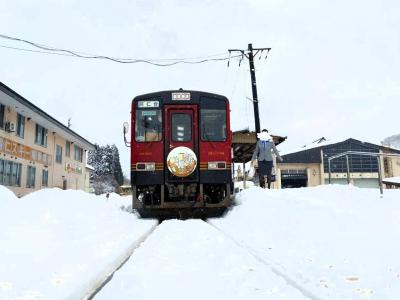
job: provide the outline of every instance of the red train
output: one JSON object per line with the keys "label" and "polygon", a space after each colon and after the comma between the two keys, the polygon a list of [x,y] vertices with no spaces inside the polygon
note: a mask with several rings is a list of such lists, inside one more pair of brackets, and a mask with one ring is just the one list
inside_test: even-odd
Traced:
{"label": "red train", "polygon": [[133,192],[133,206],[142,217],[207,217],[220,215],[230,205],[232,193],[232,167],[230,114],[229,101],[225,96],[205,92],[177,90],[156,92],[135,97],[132,102],[131,119],[131,181]]}

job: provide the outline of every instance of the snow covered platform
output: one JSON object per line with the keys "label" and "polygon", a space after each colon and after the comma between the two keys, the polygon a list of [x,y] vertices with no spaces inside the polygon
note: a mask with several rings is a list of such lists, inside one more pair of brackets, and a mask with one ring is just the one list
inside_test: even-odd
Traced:
{"label": "snow covered platform", "polygon": [[315,299],[391,299],[395,300],[400,299],[400,190],[386,190],[382,199],[378,189],[361,189],[351,186],[334,185],[311,188],[276,190],[265,190],[254,188],[244,191],[236,198],[240,204],[233,208],[224,219],[214,219],[209,221],[243,247],[267,264],[285,279],[313,295]]}
{"label": "snow covered platform", "polygon": [[4,300],[81,299],[86,295],[123,261],[157,223],[153,220],[140,220],[134,215],[121,210],[120,206],[129,205],[131,198],[121,198],[113,193],[107,201],[105,196],[97,196],[78,191],[64,191],[56,189],[43,190],[28,195],[20,199],[16,198],[13,193],[0,185],[0,299]]}
{"label": "snow covered platform", "polygon": [[300,189],[266,190],[255,187],[243,191],[237,197],[237,202],[224,218],[186,221],[169,220],[156,227],[156,221],[138,219],[135,215],[119,209],[130,205],[131,197],[123,198],[112,194],[109,199],[76,191],[42,190],[20,199],[0,185],[0,300],[83,299],[110,274],[133,252],[132,256],[93,299],[101,299],[300,299],[354,299],[399,300],[400,289],[400,190],[386,190],[382,199],[377,189],[361,189],[350,186],[334,185]]}

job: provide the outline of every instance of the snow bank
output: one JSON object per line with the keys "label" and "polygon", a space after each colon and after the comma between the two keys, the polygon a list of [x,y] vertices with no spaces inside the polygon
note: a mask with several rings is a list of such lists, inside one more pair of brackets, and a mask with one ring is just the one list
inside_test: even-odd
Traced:
{"label": "snow bank", "polygon": [[102,278],[124,259],[132,247],[155,226],[156,222],[140,220],[134,215],[120,210],[118,202],[127,202],[116,195],[111,195],[108,200],[103,196],[97,196],[80,191],[49,189],[38,191],[19,199],[12,193],[4,187],[0,187],[0,299],[80,299]]}
{"label": "snow bank", "polygon": [[244,191],[238,195],[238,204],[222,219],[214,219],[209,221],[257,256],[266,261],[280,274],[322,299],[400,299],[400,190],[384,190],[384,198],[380,198],[378,189],[361,189],[351,186],[336,185],[312,188],[277,190],[264,190],[257,187]]}

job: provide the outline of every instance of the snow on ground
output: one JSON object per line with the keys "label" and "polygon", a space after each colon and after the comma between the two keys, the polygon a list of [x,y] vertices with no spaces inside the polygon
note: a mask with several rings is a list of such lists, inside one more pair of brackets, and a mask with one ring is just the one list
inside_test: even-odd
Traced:
{"label": "snow on ground", "polygon": [[[110,195],[109,193],[109,199],[105,198],[108,203],[114,206],[119,209],[129,212],[133,211],[132,210],[132,195],[121,196],[115,193],[111,193]],[[106,197],[105,195],[101,195],[102,197]]]}
{"label": "snow on ground", "polygon": [[208,221],[227,234],[240,245],[271,266],[275,271],[305,290],[309,291],[319,299],[400,299],[400,190],[385,190],[383,198],[380,198],[379,189],[361,189],[351,186],[338,185],[313,188],[277,190],[263,190],[257,187],[242,192],[238,197],[239,205],[235,206],[225,218]]}
{"label": "snow on ground", "polygon": [[245,185],[247,190],[247,188],[249,188],[254,187],[255,185],[253,181],[249,181],[243,182],[245,181],[238,181],[240,182],[235,182],[234,187],[238,189],[240,190],[238,191],[243,191],[241,190],[245,189]]}
{"label": "snow on ground", "polygon": [[122,199],[115,194],[111,194],[108,200],[104,196],[96,196],[79,191],[51,189],[38,191],[19,199],[5,187],[0,186],[0,299],[26,300],[37,299],[81,299],[89,291],[91,286],[113,270],[134,246],[155,226],[156,222],[152,220],[147,221],[139,220],[135,215],[122,211],[119,207],[124,203],[130,203],[127,198]]}
{"label": "snow on ground", "polygon": [[142,245],[134,253],[130,259],[120,270],[115,273],[113,279],[96,295],[95,300],[108,299],[201,299],[303,299],[307,299],[302,293],[287,284],[284,280],[273,273],[270,268],[255,258],[245,250],[239,247],[223,234],[205,222],[198,220],[191,220],[185,221],[172,220],[164,221]]}
{"label": "snow on ground", "polygon": [[[305,299],[372,299],[399,300],[400,293],[400,190],[385,190],[381,199],[378,189],[361,189],[351,186],[334,185],[303,189],[265,190],[254,187],[239,193],[237,203],[225,217],[204,222],[200,220],[179,221],[173,220],[163,222],[135,251],[130,259],[94,299]],[[0,185],[0,300],[81,299],[97,283],[112,271],[155,226],[155,221],[137,219],[136,215],[130,214],[131,198],[110,194],[109,198],[87,194],[79,191],[43,190],[18,199],[8,190]]]}

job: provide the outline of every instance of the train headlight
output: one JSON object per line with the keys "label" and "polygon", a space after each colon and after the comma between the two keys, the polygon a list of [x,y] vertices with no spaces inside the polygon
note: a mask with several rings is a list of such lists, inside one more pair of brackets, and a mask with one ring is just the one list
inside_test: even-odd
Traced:
{"label": "train headlight", "polygon": [[217,170],[226,169],[226,162],[209,162],[208,165],[208,169],[211,170]]}
{"label": "train headlight", "polygon": [[139,171],[155,171],[155,163],[153,162],[148,162],[144,163],[137,163],[136,166],[136,170]]}

